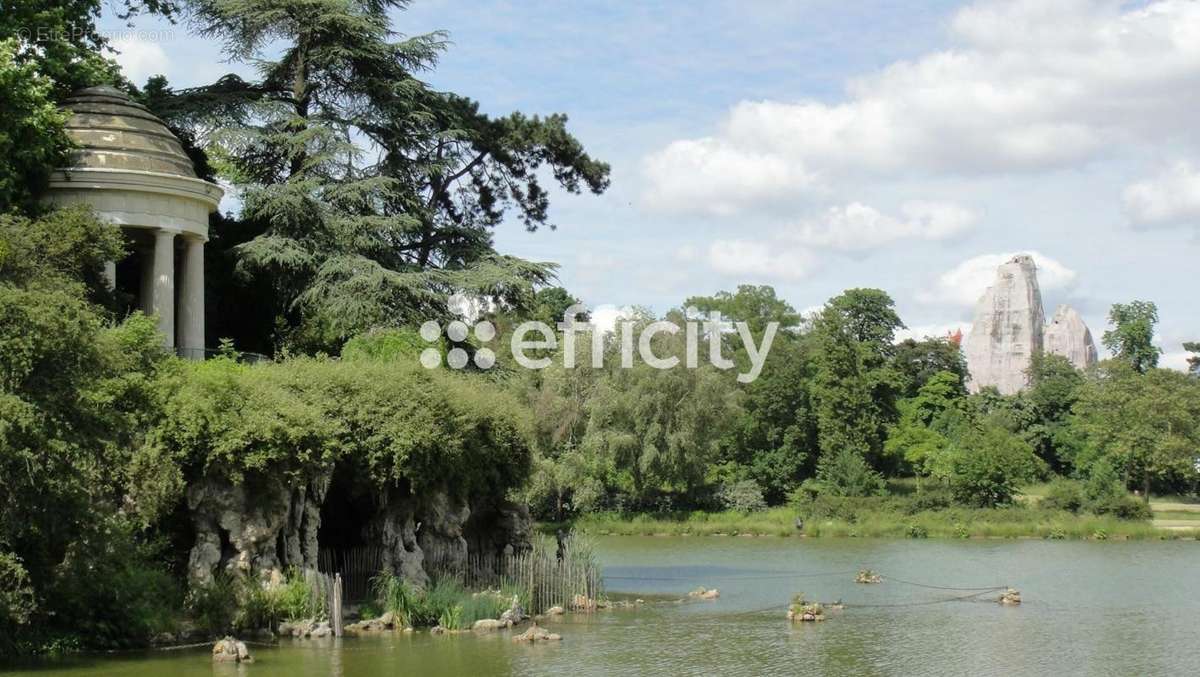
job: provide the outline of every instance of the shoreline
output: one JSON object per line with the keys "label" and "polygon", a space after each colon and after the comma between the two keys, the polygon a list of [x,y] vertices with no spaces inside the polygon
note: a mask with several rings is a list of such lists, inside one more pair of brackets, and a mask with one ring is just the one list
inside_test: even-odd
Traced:
{"label": "shoreline", "polygon": [[1027,539],[1060,540],[1200,540],[1200,521],[1193,527],[1159,527],[1149,521],[1129,520],[1013,506],[1009,508],[991,509],[956,508],[943,511],[926,511],[909,515],[886,512],[868,512],[856,515],[853,521],[841,518],[804,518],[803,529],[796,529],[797,512],[789,508],[772,508],[760,512],[744,514],[729,512],[696,511],[669,513],[595,513],[564,523],[543,522],[536,525],[538,530],[548,534],[565,527],[583,534],[602,536],[840,538],[881,538],[979,540]]}

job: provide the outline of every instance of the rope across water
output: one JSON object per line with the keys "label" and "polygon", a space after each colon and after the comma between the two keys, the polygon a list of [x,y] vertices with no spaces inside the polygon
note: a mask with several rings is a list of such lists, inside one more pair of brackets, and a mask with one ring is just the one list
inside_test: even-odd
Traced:
{"label": "rope across water", "polygon": [[[897,608],[923,606],[973,600],[987,594],[1005,590],[1009,586],[999,585],[968,587],[947,586],[923,583],[880,574],[881,579],[896,583],[925,589],[968,593],[947,598],[882,604],[842,603],[844,608]],[[815,573],[779,572],[739,575],[677,576],[603,576],[607,580],[682,581],[736,581],[741,580],[800,579],[854,575],[855,570]],[[735,616],[750,615],[785,609],[789,606],[785,603],[736,613]]]}

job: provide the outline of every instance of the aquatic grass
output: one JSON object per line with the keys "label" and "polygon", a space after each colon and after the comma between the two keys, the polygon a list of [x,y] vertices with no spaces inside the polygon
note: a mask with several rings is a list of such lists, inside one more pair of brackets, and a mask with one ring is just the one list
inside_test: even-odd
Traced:
{"label": "aquatic grass", "polygon": [[462,600],[458,605],[461,610],[461,621],[465,627],[469,627],[479,620],[484,619],[498,619],[509,608],[512,598],[497,591],[482,591],[470,595]]}
{"label": "aquatic grass", "polygon": [[393,613],[401,624],[412,627],[431,624],[424,600],[424,592],[403,579],[388,571],[383,571],[372,579],[372,590],[376,602],[383,611]]}
{"label": "aquatic grass", "polygon": [[305,572],[293,569],[288,572],[283,581],[273,585],[265,584],[250,576],[241,576],[233,586],[237,608],[232,624],[236,630],[267,628],[275,629],[281,621],[293,621],[311,618],[323,618],[326,613],[328,591],[323,577],[311,571]]}

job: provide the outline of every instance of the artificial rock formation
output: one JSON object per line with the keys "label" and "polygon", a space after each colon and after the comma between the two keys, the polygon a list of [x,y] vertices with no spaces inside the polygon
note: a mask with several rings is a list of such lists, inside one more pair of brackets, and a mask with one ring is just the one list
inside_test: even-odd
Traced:
{"label": "artificial rock formation", "polygon": [[1090,331],[1080,315],[1073,308],[1064,305],[1056,311],[1050,324],[1046,323],[1035,263],[1029,255],[1018,255],[998,268],[995,280],[977,303],[973,327],[963,346],[970,374],[969,387],[973,393],[987,386],[995,387],[1003,395],[1015,394],[1029,385],[1029,368],[1034,354],[1044,352],[1066,356],[1077,368],[1083,369],[1095,363],[1097,355]]}
{"label": "artificial rock formation", "polygon": [[[195,532],[195,541],[189,557],[189,575],[194,582],[207,583],[220,571],[253,574],[265,580],[279,580],[288,569],[318,569],[320,564],[322,507],[337,491],[331,488],[331,477],[322,475],[292,487],[270,477],[249,477],[238,485],[224,479],[206,479],[192,484],[187,493],[187,506]],[[471,551],[517,551],[529,549],[532,525],[527,510],[511,504],[482,501],[474,511],[467,501],[442,490],[431,490],[418,496],[396,490],[378,498],[372,515],[360,525],[363,543],[382,546],[380,566],[421,587],[428,583],[430,567],[452,570],[464,566]]]}
{"label": "artificial rock formation", "polygon": [[1077,311],[1066,304],[1057,309],[1052,319],[1045,327],[1043,346],[1045,352],[1065,356],[1076,368],[1085,369],[1097,362],[1097,351],[1090,331]]}
{"label": "artificial rock formation", "polygon": [[971,377],[970,386],[973,392],[987,386],[994,386],[1003,394],[1014,394],[1028,385],[1027,370],[1034,354],[1042,350],[1044,314],[1034,261],[1030,256],[1020,254],[998,268],[995,280],[977,304],[973,328],[965,343],[965,352]]}

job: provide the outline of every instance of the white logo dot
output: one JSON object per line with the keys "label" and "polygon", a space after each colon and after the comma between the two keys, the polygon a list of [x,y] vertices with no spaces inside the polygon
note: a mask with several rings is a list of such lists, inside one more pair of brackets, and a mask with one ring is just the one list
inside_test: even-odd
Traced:
{"label": "white logo dot", "polygon": [[441,363],[441,356],[437,349],[431,348],[426,348],[420,355],[420,362],[426,369],[433,369],[439,367]]}
{"label": "white logo dot", "polygon": [[474,362],[477,367],[484,370],[489,369],[495,365],[496,359],[495,353],[491,350],[486,348],[481,348],[474,356]]}
{"label": "white logo dot", "polygon": [[427,342],[433,342],[437,340],[441,333],[441,327],[436,321],[427,321],[421,325],[419,332],[422,339]]}
{"label": "white logo dot", "polygon": [[467,338],[469,329],[465,323],[455,320],[448,325],[446,331],[447,336],[454,342],[459,342],[463,341]]}
{"label": "white logo dot", "polygon": [[492,340],[495,336],[496,332],[493,324],[487,321],[481,321],[475,325],[474,330],[475,336],[481,341],[486,342]]}
{"label": "white logo dot", "polygon": [[468,356],[465,350],[458,348],[452,348],[447,355],[447,362],[450,367],[454,369],[461,369],[465,367],[468,361]]}

